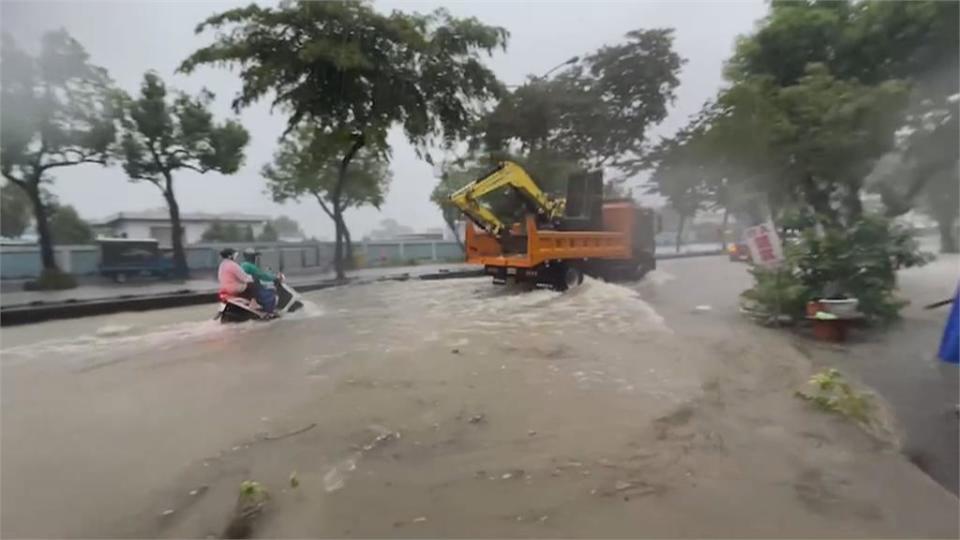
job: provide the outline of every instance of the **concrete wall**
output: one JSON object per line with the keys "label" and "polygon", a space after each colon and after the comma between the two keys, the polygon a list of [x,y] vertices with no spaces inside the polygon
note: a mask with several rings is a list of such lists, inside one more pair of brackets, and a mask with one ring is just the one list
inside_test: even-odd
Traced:
{"label": "concrete wall", "polygon": [[[261,252],[261,264],[274,270],[291,273],[314,272],[323,272],[332,268],[334,245],[330,242],[305,242],[301,243],[282,243],[224,244],[210,243],[190,245],[186,247],[187,264],[196,279],[214,275],[219,263],[219,251],[227,246],[242,250],[253,246]],[[438,241],[380,241],[354,245],[355,257],[358,267],[371,267],[407,264],[419,262],[438,262],[463,260],[463,254],[456,242]],[[0,279],[21,279],[37,277],[41,270],[39,248],[34,245],[0,245]],[[98,274],[100,251],[97,245],[56,246],[56,258],[61,269],[76,276],[89,276]]]}

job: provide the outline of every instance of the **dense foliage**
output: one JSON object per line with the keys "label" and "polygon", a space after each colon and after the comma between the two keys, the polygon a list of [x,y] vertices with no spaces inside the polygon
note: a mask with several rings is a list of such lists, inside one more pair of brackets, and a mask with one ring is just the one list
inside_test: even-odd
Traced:
{"label": "dense foliage", "polygon": [[523,155],[549,150],[566,159],[591,168],[615,164],[635,157],[641,153],[648,129],[664,120],[679,82],[678,73],[684,61],[673,49],[672,29],[632,30],[623,42],[603,47],[572,62],[553,79],[534,77],[504,97],[479,126],[479,140],[489,152],[509,151]]}
{"label": "dense foliage", "polygon": [[31,224],[31,203],[25,191],[12,183],[7,183],[0,188],[0,236],[11,238],[16,238],[22,235]]}
{"label": "dense foliage", "polygon": [[213,221],[202,234],[201,241],[206,242],[219,242],[223,243],[236,242],[241,242],[252,243],[255,239],[253,229],[250,225],[243,226],[233,223],[223,223],[219,221]]}
{"label": "dense foliage", "polygon": [[76,245],[89,244],[94,240],[95,236],[90,225],[80,217],[75,209],[69,205],[52,204],[49,219],[50,232],[55,245]]}

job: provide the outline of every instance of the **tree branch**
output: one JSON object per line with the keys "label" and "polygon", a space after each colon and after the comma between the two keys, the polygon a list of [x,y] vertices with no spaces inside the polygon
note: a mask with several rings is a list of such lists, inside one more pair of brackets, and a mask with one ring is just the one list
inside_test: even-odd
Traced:
{"label": "tree branch", "polygon": [[210,170],[209,168],[199,167],[194,166],[190,164],[180,162],[180,167],[195,171],[201,174],[204,174]]}
{"label": "tree branch", "polygon": [[80,159],[82,160],[64,162],[51,164],[45,167],[44,170],[63,166],[68,166],[85,163],[93,163],[102,165],[106,165],[106,160],[101,158],[101,159],[92,158]]}
{"label": "tree branch", "polygon": [[155,164],[160,172],[164,174],[168,172],[166,165],[161,161],[159,153],[154,146],[156,141],[154,138],[147,138],[147,145],[150,152],[153,158]]}
{"label": "tree branch", "polygon": [[3,175],[6,179],[15,184],[21,188],[26,189],[26,183],[23,179],[18,179],[8,172],[4,172]]}
{"label": "tree branch", "polygon": [[323,210],[331,219],[335,219],[335,217],[319,193],[315,191],[310,192],[314,195]]}
{"label": "tree branch", "polygon": [[129,178],[137,180],[141,180],[146,181],[154,185],[163,192],[163,187],[159,181],[159,180],[155,178],[150,176],[140,175],[130,175]]}

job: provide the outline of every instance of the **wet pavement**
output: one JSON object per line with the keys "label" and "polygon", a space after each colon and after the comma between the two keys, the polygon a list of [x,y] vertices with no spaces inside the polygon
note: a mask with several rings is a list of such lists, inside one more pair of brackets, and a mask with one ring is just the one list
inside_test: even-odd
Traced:
{"label": "wet pavement", "polygon": [[822,357],[799,350],[789,334],[754,327],[735,313],[736,295],[749,280],[743,266],[715,257],[665,262],[642,283],[619,285],[591,280],[568,294],[494,287],[484,278],[435,282],[387,282],[317,291],[302,314],[270,323],[224,326],[212,321],[213,306],[94,317],[4,329],[2,348],[2,535],[22,537],[200,537],[221,534],[232,514],[242,480],[256,480],[271,496],[252,529],[255,537],[505,536],[631,537],[650,536],[957,536],[957,499],[900,456],[896,430],[874,437],[848,423],[810,409],[791,396]]}

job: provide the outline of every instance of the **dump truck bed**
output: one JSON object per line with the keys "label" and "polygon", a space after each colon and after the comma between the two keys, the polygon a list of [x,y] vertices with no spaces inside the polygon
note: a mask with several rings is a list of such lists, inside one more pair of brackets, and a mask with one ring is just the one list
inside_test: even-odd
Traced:
{"label": "dump truck bed", "polygon": [[514,240],[520,240],[510,252],[505,253],[502,244],[491,235],[470,224],[467,225],[466,240],[467,262],[480,265],[525,268],[533,268],[552,261],[594,259],[628,260],[634,257],[632,232],[634,227],[634,207],[627,203],[609,203],[603,208],[604,230],[592,231],[539,230],[533,215],[526,218],[523,234],[514,234]]}
{"label": "dump truck bed", "polygon": [[627,259],[632,256],[628,236],[621,232],[591,231],[539,231],[531,218],[527,223],[526,248],[522,253],[504,254],[499,243],[489,234],[475,229],[472,225],[468,225],[467,234],[467,263],[488,266],[502,266],[532,268],[549,261],[573,259]]}

